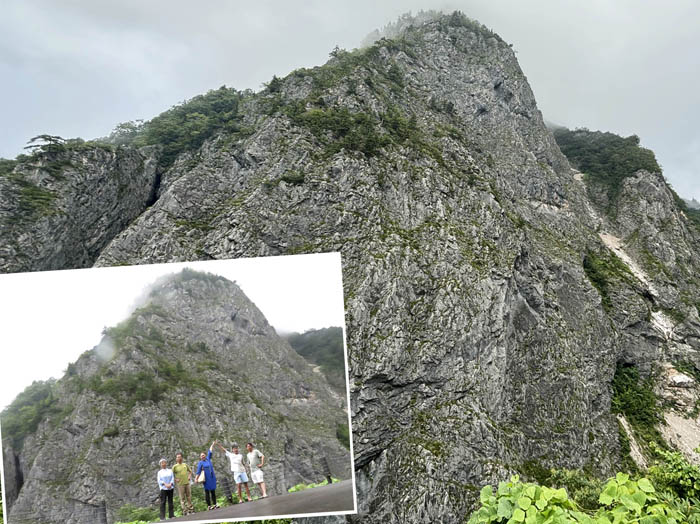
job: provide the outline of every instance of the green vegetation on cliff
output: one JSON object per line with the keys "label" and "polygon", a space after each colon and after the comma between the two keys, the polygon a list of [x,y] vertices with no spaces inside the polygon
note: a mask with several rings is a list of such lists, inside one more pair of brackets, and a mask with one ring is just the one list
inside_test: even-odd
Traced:
{"label": "green vegetation on cliff", "polygon": [[667,447],[657,427],[663,420],[662,411],[658,400],[653,390],[653,377],[641,378],[638,369],[633,366],[618,365],[612,382],[613,392],[611,407],[612,412],[623,414],[630,424],[638,442],[647,445],[654,443],[661,447]]}
{"label": "green vegetation on cliff", "polygon": [[607,191],[610,209],[614,206],[620,191],[623,180],[642,169],[655,173],[661,173],[661,168],[658,164],[654,154],[651,150],[641,147],[639,137],[635,135],[624,137],[609,132],[591,131],[585,128],[571,130],[564,128],[557,128],[552,132],[561,150],[573,165],[588,176],[591,181],[604,187]]}
{"label": "green vegetation on cliff", "polygon": [[67,414],[69,407],[61,408],[54,393],[55,380],[51,379],[47,381],[35,381],[22,392],[15,399],[0,415],[3,438],[9,440],[15,448],[19,449],[22,445],[26,436],[35,432],[40,423],[48,419],[55,419]]}
{"label": "green vegetation on cliff", "polygon": [[301,334],[295,332],[285,337],[294,350],[308,361],[320,367],[321,372],[325,375],[328,381],[333,387],[344,395],[346,390],[345,377],[345,363],[342,327],[331,327],[317,330],[310,330]]}
{"label": "green vegetation on cliff", "polygon": [[[558,145],[571,164],[587,175],[590,181],[604,188],[608,198],[608,212],[613,213],[622,184],[625,178],[632,176],[639,170],[645,170],[654,173],[663,173],[652,150],[641,147],[639,137],[635,135],[624,137],[609,132],[593,131],[583,128],[572,130],[562,127],[558,127],[552,131]],[[691,208],[669,185],[676,205],[694,224],[700,227],[700,209]]]}
{"label": "green vegetation on cliff", "polygon": [[605,310],[609,311],[613,308],[612,295],[612,289],[615,284],[619,282],[623,282],[632,283],[634,278],[628,267],[613,253],[608,250],[603,250],[599,252],[588,251],[583,260],[583,268],[586,275],[592,284],[597,290],[601,297],[601,302]]}
{"label": "green vegetation on cliff", "polygon": [[677,206],[689,219],[693,223],[698,227],[700,227],[700,209],[690,207],[683,198],[682,198],[672,189],[674,200]]}
{"label": "green vegetation on cliff", "polygon": [[107,140],[111,143],[137,146],[158,145],[163,149],[158,163],[163,170],[169,168],[180,153],[196,150],[209,138],[219,131],[235,132],[239,130],[239,120],[238,109],[242,94],[234,89],[223,86],[216,90],[211,90],[205,94],[196,96],[164,112],[147,122],[127,122],[118,125]]}

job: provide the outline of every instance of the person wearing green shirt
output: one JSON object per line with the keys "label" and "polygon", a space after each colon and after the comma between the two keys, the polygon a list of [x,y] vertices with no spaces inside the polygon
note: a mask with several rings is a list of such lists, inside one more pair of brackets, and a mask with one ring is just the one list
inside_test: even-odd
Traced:
{"label": "person wearing green shirt", "polygon": [[176,456],[176,463],[172,468],[175,479],[175,484],[177,488],[183,515],[188,515],[195,512],[195,511],[191,498],[191,488],[190,483],[192,475],[191,469],[187,464],[183,462],[183,455],[179,451]]}

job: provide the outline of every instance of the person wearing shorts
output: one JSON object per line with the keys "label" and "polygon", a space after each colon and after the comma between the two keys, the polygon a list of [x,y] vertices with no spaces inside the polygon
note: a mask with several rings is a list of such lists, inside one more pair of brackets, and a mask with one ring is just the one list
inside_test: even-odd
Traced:
{"label": "person wearing shorts", "polygon": [[239,502],[242,503],[244,502],[242,495],[242,487],[244,487],[247,495],[248,501],[252,500],[248,483],[248,479],[243,461],[243,455],[239,451],[238,445],[234,443],[232,446],[231,452],[227,451],[224,447],[219,444],[218,445],[230,460],[231,468],[237,487]]}
{"label": "person wearing shorts", "polygon": [[262,498],[267,498],[266,487],[264,480],[262,468],[265,464],[265,457],[257,448],[256,450],[252,443],[248,442],[246,446],[247,452],[247,459],[251,473],[251,479],[260,489],[262,493]]}

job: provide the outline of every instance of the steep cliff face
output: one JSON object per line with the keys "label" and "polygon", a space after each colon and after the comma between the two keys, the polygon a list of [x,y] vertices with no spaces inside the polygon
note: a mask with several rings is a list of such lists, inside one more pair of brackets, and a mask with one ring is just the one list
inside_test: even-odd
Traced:
{"label": "steep cliff face", "polygon": [[[654,304],[674,301],[662,285],[654,292],[614,252],[598,229],[602,223],[622,228],[628,214],[623,209],[614,224],[591,203],[582,177],[571,168],[544,124],[533,95],[509,45],[483,27],[455,13],[403,30],[398,36],[353,53],[339,51],[324,67],[297,71],[240,101],[240,132],[216,134],[195,152],[183,153],[163,176],[159,199],[101,251],[97,265],[234,257],[338,250],[342,252],[348,329],[354,444],[361,522],[461,522],[474,502],[479,486],[520,470],[533,461],[545,466],[589,467],[604,474],[611,473],[620,460],[617,419],[610,413],[610,384],[619,360],[648,369],[663,357],[666,340],[653,314]],[[682,221],[669,226],[667,256],[674,256],[676,236],[687,238],[679,253],[697,254],[696,238]],[[684,352],[691,354],[698,329],[696,312],[688,308]],[[650,191],[628,180],[621,199]],[[668,189],[662,179],[640,175],[660,193]],[[663,204],[666,215],[677,216],[672,200]]]}
{"label": "steep cliff face", "polygon": [[80,147],[67,147],[61,144],[58,151],[39,151],[0,174],[0,271],[11,272],[86,267],[91,266],[105,245],[146,209],[155,194],[157,181],[156,166],[157,148],[134,149],[84,145]]}
{"label": "steep cliff face", "polygon": [[[331,390],[326,381],[279,337],[260,312],[235,284],[220,277],[185,270],[155,287],[145,303],[124,322],[107,330],[101,344],[83,355],[54,386],[55,405],[46,419],[13,450],[10,438],[5,445],[6,483],[15,496],[7,495],[12,522],[92,522],[84,509],[106,499],[111,515],[123,504],[150,505],[156,497],[155,474],[160,457],[173,458],[181,450],[191,465],[216,437],[225,444],[255,442],[270,460],[266,475],[272,493],[281,493],[298,482],[317,481],[324,477],[320,457],[327,456],[337,477],[350,478],[351,456],[336,437],[337,424],[347,422],[346,400]],[[230,471],[226,457],[216,450],[215,466],[220,478]]]}

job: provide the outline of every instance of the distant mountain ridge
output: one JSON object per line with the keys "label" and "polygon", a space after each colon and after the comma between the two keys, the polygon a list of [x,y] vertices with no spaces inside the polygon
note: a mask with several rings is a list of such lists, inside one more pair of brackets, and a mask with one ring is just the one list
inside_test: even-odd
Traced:
{"label": "distant mountain ridge", "polygon": [[317,365],[326,377],[331,385],[340,393],[344,392],[346,388],[343,331],[342,327],[330,327],[321,329],[309,330],[303,333],[292,333],[284,336],[294,350],[307,360]]}
{"label": "distant mountain ridge", "polygon": [[692,209],[700,209],[700,202],[699,202],[694,198],[692,199],[684,199],[688,207]]}

